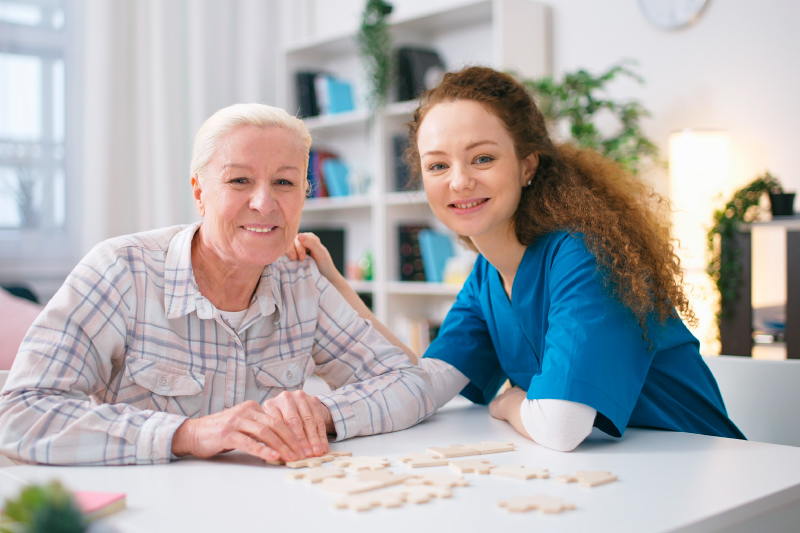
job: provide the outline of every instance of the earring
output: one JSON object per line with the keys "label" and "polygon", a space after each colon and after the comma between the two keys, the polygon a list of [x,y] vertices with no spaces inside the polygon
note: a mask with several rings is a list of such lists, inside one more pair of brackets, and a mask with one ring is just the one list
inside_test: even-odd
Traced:
{"label": "earring", "polygon": [[527,186],[530,186],[532,182],[533,181],[529,179],[527,182]]}

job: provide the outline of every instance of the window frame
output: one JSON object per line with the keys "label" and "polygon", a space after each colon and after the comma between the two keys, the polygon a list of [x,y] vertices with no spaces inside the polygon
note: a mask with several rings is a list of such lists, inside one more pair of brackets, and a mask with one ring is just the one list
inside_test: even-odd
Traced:
{"label": "window frame", "polygon": [[[82,1],[63,0],[64,26],[59,30],[38,26],[26,26],[0,21],[0,52],[15,54],[37,55],[46,59],[45,71],[49,70],[50,61],[60,57],[64,63],[64,153],[63,157],[65,210],[63,227],[56,231],[45,228],[0,228],[0,281],[27,282],[35,287],[40,285],[39,296],[49,296],[74,266],[78,258],[80,242],[82,127],[82,72],[81,47]],[[50,127],[42,139],[52,138],[52,92],[44,91],[42,95],[45,113],[49,117],[43,119],[43,127]],[[30,0],[24,3],[36,4],[44,9],[43,20],[49,20],[56,2],[45,0]],[[43,71],[43,77],[51,75]]]}

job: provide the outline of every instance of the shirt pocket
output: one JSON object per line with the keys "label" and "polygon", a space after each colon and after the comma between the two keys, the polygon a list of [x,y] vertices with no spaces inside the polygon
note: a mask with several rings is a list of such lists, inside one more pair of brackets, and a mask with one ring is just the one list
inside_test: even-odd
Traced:
{"label": "shirt pocket", "polygon": [[252,367],[257,388],[262,392],[262,396],[266,399],[277,395],[284,390],[293,391],[302,389],[305,379],[312,375],[315,368],[311,353]]}
{"label": "shirt pocket", "polygon": [[198,416],[202,406],[205,378],[204,374],[184,370],[137,358],[128,358],[126,365],[129,379],[138,386],[148,390],[151,396],[147,409],[194,418]]}

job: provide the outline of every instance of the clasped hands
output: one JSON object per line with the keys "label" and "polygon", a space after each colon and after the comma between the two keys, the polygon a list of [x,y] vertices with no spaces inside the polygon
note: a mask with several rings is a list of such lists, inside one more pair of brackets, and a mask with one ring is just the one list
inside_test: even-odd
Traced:
{"label": "clasped hands", "polygon": [[328,409],[319,399],[301,391],[285,391],[260,405],[254,401],[247,401],[218,413],[194,419],[187,419],[173,435],[172,452],[177,456],[192,455],[203,458],[234,450],[238,450],[267,461],[283,460],[290,461],[323,455],[329,451],[327,433],[334,433],[333,421]]}

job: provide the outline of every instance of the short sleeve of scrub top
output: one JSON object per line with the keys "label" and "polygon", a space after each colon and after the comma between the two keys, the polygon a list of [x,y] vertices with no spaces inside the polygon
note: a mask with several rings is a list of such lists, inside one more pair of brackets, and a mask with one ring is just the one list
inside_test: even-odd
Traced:
{"label": "short sleeve of scrub top", "polygon": [[[477,403],[489,403],[506,377],[512,376],[515,383],[527,391],[527,399],[560,399],[589,405],[599,413],[598,422],[604,425],[601,429],[617,436],[623,433],[640,394],[656,350],[648,350],[650,343],[642,338],[642,330],[630,311],[612,297],[597,272],[596,260],[580,236],[560,232],[542,236],[526,250],[515,277],[511,303],[507,298],[497,271],[481,256],[442,326],[439,335],[424,356],[443,359],[456,367],[472,381],[461,394]],[[648,338],[657,344],[658,327],[649,328]]]}

